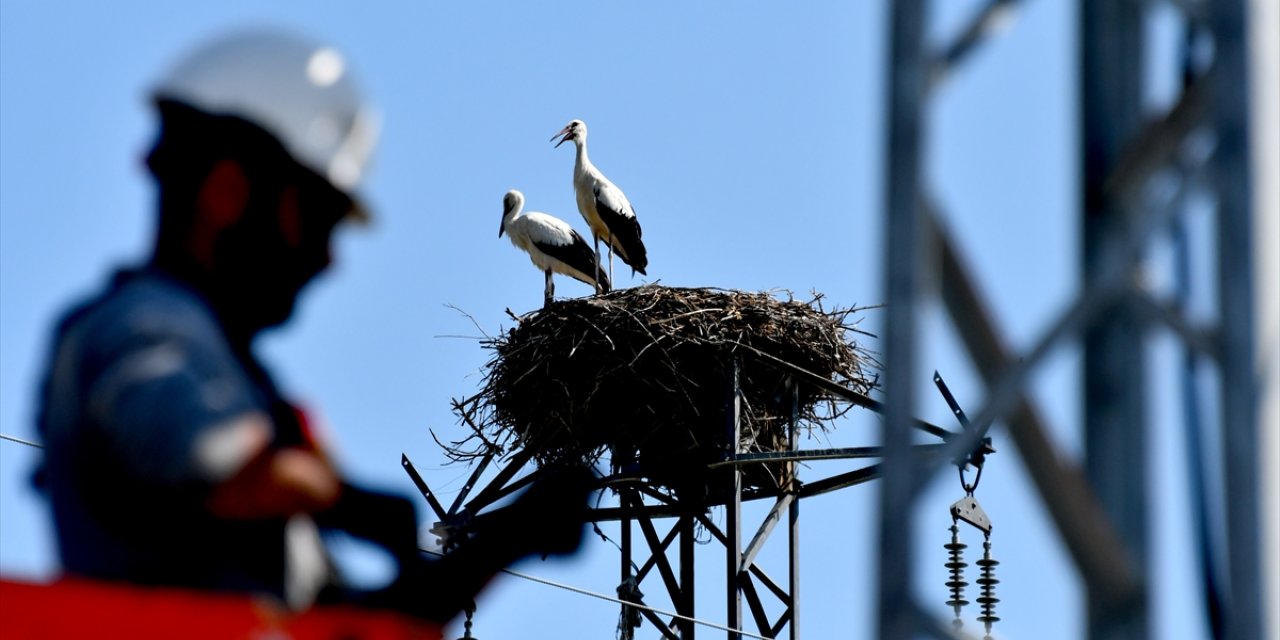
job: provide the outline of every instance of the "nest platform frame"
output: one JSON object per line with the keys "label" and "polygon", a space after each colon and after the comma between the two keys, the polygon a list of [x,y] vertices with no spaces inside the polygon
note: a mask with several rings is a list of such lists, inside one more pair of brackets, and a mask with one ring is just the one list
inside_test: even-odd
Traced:
{"label": "nest platform frame", "polygon": [[[741,413],[740,360],[735,362],[730,387],[726,390],[725,437],[726,447],[720,459],[707,466],[723,474],[713,480],[718,486],[699,499],[659,490],[639,469],[627,469],[602,478],[598,487],[616,494],[618,506],[592,506],[587,513],[589,523],[620,522],[619,597],[624,603],[621,620],[635,622],[622,636],[627,639],[645,620],[669,640],[692,640],[697,636],[695,550],[699,528],[723,548],[728,637],[800,638],[800,595],[799,546],[800,503],[803,499],[863,484],[881,477],[881,461],[806,482],[797,477],[799,462],[883,458],[883,446],[799,449],[801,418],[799,414],[800,387],[808,384],[830,398],[883,414],[883,403],[792,364],[760,352],[746,352],[752,358],[787,375],[792,408],[786,451],[747,453],[738,450]],[[531,450],[514,451],[494,476],[477,490],[481,478],[500,455],[497,451],[480,457],[467,481],[447,510],[405,455],[401,463],[437,518],[434,529],[448,543],[487,518],[487,510],[535,482],[544,472],[540,467],[522,475],[536,456]],[[970,458],[994,453],[984,425],[969,424],[941,377],[935,374],[934,382],[963,427],[958,433],[920,419],[911,420],[912,427],[939,441],[912,445],[913,454],[925,465],[966,464]],[[784,524],[786,551],[785,579],[776,578],[755,560],[777,531]],[[766,463],[785,465],[784,482],[777,487],[743,488],[743,468]],[[676,615],[662,615],[649,606],[641,587],[658,583]],[[743,502],[772,500],[768,513],[756,523],[743,519]],[[724,508],[724,527],[717,525],[710,514],[717,507]],[[745,613],[750,615],[755,633],[743,626]],[[751,540],[743,547],[743,533],[753,532]]]}

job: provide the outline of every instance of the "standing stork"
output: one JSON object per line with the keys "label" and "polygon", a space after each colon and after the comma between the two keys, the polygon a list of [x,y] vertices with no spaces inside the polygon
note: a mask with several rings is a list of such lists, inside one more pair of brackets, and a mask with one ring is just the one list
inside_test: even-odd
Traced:
{"label": "standing stork", "polygon": [[519,190],[510,190],[505,194],[503,215],[498,237],[507,233],[513,245],[527,253],[533,264],[545,273],[544,307],[550,305],[554,296],[553,272],[567,275],[592,286],[599,292],[609,292],[611,288],[610,280],[600,267],[597,255],[581,236],[567,223],[550,215],[538,212],[521,213],[526,199]]}
{"label": "standing stork", "polygon": [[576,156],[574,168],[573,181],[578,208],[590,227],[595,243],[595,251],[599,257],[599,240],[604,236],[609,252],[609,276],[612,277],[613,256],[615,251],[624,263],[644,276],[648,262],[645,248],[641,240],[642,232],[633,207],[623,192],[592,164],[587,154],[587,127],[583,121],[574,119],[551,139],[561,138],[555,147],[570,139],[576,144]]}

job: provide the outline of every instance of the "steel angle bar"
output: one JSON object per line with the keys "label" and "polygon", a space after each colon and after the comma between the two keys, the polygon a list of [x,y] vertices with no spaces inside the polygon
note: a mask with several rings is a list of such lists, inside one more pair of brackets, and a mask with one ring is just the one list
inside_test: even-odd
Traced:
{"label": "steel angle bar", "polygon": [[463,510],[471,513],[497,502],[536,481],[542,474],[542,470],[536,470],[504,486],[496,488],[485,496],[483,501],[479,498],[468,503]]}
{"label": "steel angle bar", "polygon": [[1218,332],[1215,327],[1196,327],[1186,316],[1185,312],[1177,306],[1157,299],[1148,291],[1137,292],[1134,298],[1138,310],[1148,322],[1157,323],[1171,331],[1188,349],[1200,356],[1215,362],[1219,360],[1221,351],[1219,347]]}
{"label": "steel angle bar", "polygon": [[[758,358],[760,362],[771,365],[795,376],[805,382],[813,385],[834,396],[854,404],[881,414],[885,414],[885,404],[861,393],[847,388],[803,368],[745,344],[734,343]],[[913,427],[945,440],[954,437],[955,433],[926,421],[913,418],[911,423]]]}
{"label": "steel angle bar", "polygon": [[929,65],[929,87],[931,91],[938,89],[942,83],[950,77],[951,73],[992,36],[1011,21],[1017,0],[989,0],[972,17],[957,37],[936,56]]}
{"label": "steel angle bar", "polygon": [[487,468],[495,455],[491,452],[486,454],[473,472],[457,495],[449,510],[449,514],[456,514],[475,485],[481,475]]}
{"label": "steel angle bar", "polygon": [[[727,624],[735,629],[742,629],[742,600],[738,568],[741,558],[741,523],[742,477],[740,470],[734,466],[729,473],[729,495],[725,503],[726,539],[724,544],[726,551],[726,610]],[[726,457],[736,457],[739,453],[741,429],[741,410],[740,361],[735,358],[727,414],[727,446]],[[731,640],[740,640],[740,634],[730,631],[727,637]]]}
{"label": "steel angle bar", "polygon": [[[1212,637],[1217,640],[1225,637],[1225,591],[1222,582],[1223,572],[1213,546],[1213,526],[1210,512],[1205,464],[1207,455],[1202,446],[1207,432],[1203,415],[1203,391],[1197,383],[1197,373],[1200,368],[1200,357],[1190,340],[1183,339],[1182,364],[1179,384],[1182,406],[1183,449],[1189,484],[1188,499],[1192,521],[1195,525],[1192,532],[1201,579],[1199,587]],[[1179,220],[1172,231],[1175,258],[1174,275],[1174,298],[1179,319],[1192,298],[1191,247],[1186,220]],[[1211,347],[1217,352],[1217,344],[1211,340]]]}
{"label": "steel angle bar", "polygon": [[652,518],[679,517],[686,516],[689,512],[688,508],[681,508],[663,505],[644,505],[636,508],[609,507],[596,507],[588,510],[588,522],[605,522],[622,520],[637,517],[642,514]]}
{"label": "steel angle bar", "polygon": [[793,500],[795,500],[795,495],[789,493],[783,495],[778,499],[765,517],[755,535],[743,551],[739,568],[739,572],[746,571],[754,562],[755,557],[759,552],[773,530],[782,518],[784,512],[788,510]]}
{"label": "steel angle bar", "polygon": [[[675,573],[666,554],[667,547],[674,538],[674,535],[669,535],[665,543],[659,539],[651,519],[643,515],[636,518],[651,553],[650,558],[636,575],[637,584],[643,580],[645,568],[656,565],[667,589],[670,600],[673,604],[679,602],[681,589]],[[673,527],[671,533],[676,533],[679,528]]]}
{"label": "steel angle bar", "polygon": [[761,634],[769,634],[772,626],[769,621],[768,616],[761,601],[760,597],[750,577],[748,576],[741,579],[742,590],[756,626]]}
{"label": "steel angle bar", "polygon": [[[650,547],[651,553],[650,558],[636,571],[637,582],[641,581],[651,571],[653,567],[658,565],[660,558],[665,559],[665,555],[671,544],[678,537],[679,531],[679,521],[673,526],[666,537],[661,540],[656,547],[650,542]],[[645,515],[638,515],[637,518],[648,523],[653,521]],[[672,601],[676,602],[674,591]],[[646,538],[650,537],[646,532]]]}
{"label": "steel angle bar", "polygon": [[[780,586],[761,568],[753,563],[747,571],[756,578],[767,588],[772,592],[781,600],[785,600],[789,597],[786,591]],[[723,544],[727,544],[728,538],[724,532],[718,527],[705,515],[699,515],[695,518],[713,537]]]}
{"label": "steel angle bar", "polygon": [[826,479],[803,484],[796,494],[801,498],[806,498],[857,485],[880,478],[882,465],[878,463],[864,468],[830,477]]}
{"label": "steel angle bar", "polygon": [[[695,616],[695,607],[696,603],[695,592],[695,559],[694,546],[696,542],[695,537],[695,519],[690,516],[682,516],[679,520],[677,526],[680,532],[679,556],[680,568],[680,581],[682,588],[681,596],[676,607],[677,612],[691,618]],[[680,627],[682,640],[694,640],[694,624],[681,620]]]}
{"label": "steel angle bar", "polygon": [[[672,497],[657,490],[650,485],[646,483],[635,487],[638,492],[651,498],[665,505],[674,506],[680,506],[683,504]],[[686,506],[685,509],[688,510],[691,508]]]}
{"label": "steel angle bar", "polygon": [[793,605],[782,612],[778,619],[769,631],[770,637],[777,638],[783,627],[790,623],[791,629],[790,637],[794,640],[799,637],[798,631],[797,608]]}
{"label": "steel angle bar", "polygon": [[[648,608],[637,608],[641,615],[650,621],[660,632],[663,638],[671,640],[680,640],[679,636],[674,633],[667,622],[661,619],[658,615]],[[734,633],[732,630],[730,633]]]}
{"label": "steel angle bar", "polygon": [[933,380],[944,400],[963,429],[968,430],[971,425],[965,413],[939,373],[935,370],[933,374]]}
{"label": "steel angle bar", "polygon": [[[1255,333],[1253,183],[1275,180],[1275,175],[1251,175],[1249,64],[1245,1],[1225,0],[1213,3],[1208,15],[1214,43],[1214,66],[1218,73],[1213,82],[1211,115],[1219,141],[1210,170],[1217,197],[1217,301],[1220,312],[1220,417],[1223,434],[1223,489],[1230,498],[1226,504],[1227,558],[1230,579],[1226,632],[1230,640],[1264,637],[1265,633],[1264,611],[1275,602],[1264,603],[1262,519],[1261,458],[1258,454],[1260,428],[1259,411],[1261,388]],[[1256,144],[1274,144],[1274,139],[1264,143],[1259,137]]]}
{"label": "steel angle bar", "polygon": [[426,500],[433,512],[440,521],[445,521],[448,514],[424,480],[409,459],[406,454],[402,453],[402,466],[410,477],[412,481]]}
{"label": "steel angle bar", "polygon": [[927,16],[925,3],[919,0],[902,0],[889,4],[888,72],[885,78],[887,129],[885,147],[883,296],[888,308],[883,324],[885,397],[881,441],[885,449],[880,489],[876,563],[877,605],[876,635],[884,640],[905,640],[912,636],[914,612],[910,610],[911,580],[914,565],[913,490],[917,465],[910,452],[912,416],[916,404],[915,377],[919,327],[918,303],[923,292],[925,264],[921,241],[924,237],[919,196],[923,184],[921,166],[923,105],[928,69],[924,54],[924,26]]}
{"label": "steel angle bar", "polygon": [[[515,489],[503,486],[533,458],[533,451],[523,450],[516,453],[485,487],[478,495],[465,505],[465,509],[473,513],[511,493]],[[525,478],[516,488],[528,483],[529,478]]]}
{"label": "steel angle bar", "polygon": [[1204,126],[1209,107],[1210,93],[1219,73],[1216,67],[1211,67],[1206,73],[1187,86],[1176,104],[1161,117],[1143,128],[1116,161],[1115,165],[1104,179],[1097,195],[1103,203],[1120,203],[1136,201],[1145,181],[1159,169],[1176,161],[1186,137],[1198,128]]}
{"label": "steel angle bar", "polygon": [[[632,570],[634,565],[633,560],[632,528],[631,509],[627,508],[625,516],[620,519],[619,533],[620,543],[620,580],[618,590],[619,597],[625,600],[638,601],[641,595],[632,591],[638,591],[638,584],[634,581]],[[624,604],[620,614],[619,628],[631,628],[639,625],[631,620],[627,606]],[[626,497],[631,494],[631,490],[621,490],[619,494],[619,503],[625,507],[629,507]]]}
{"label": "steel angle bar", "polygon": [[[794,492],[798,498],[806,498],[857,485],[880,477],[881,465],[877,463],[860,469],[838,474],[822,479],[806,483],[797,482],[797,487]],[[743,502],[769,498],[776,498],[784,493],[777,489],[769,490],[759,489],[743,492]],[[792,505],[800,503],[796,501]]]}
{"label": "steel angle bar", "polygon": [[[788,510],[787,542],[788,546],[788,584],[790,595],[789,606],[772,630],[772,634],[775,638],[784,623],[790,619],[789,640],[799,640],[800,636],[799,608],[800,594],[800,529],[799,524],[800,506],[798,498],[791,500]],[[790,428],[788,432],[788,450],[795,451],[799,449],[799,388],[792,379],[791,386]],[[787,493],[794,495],[799,487],[797,465],[793,462],[787,464]]]}
{"label": "steel angle bar", "polygon": [[[714,462],[707,466],[712,469],[761,463],[874,458],[883,457],[883,446],[866,446],[864,447],[855,447],[772,452],[742,453],[731,459]],[[942,451],[946,444],[912,444],[912,450],[924,454],[936,453]]]}

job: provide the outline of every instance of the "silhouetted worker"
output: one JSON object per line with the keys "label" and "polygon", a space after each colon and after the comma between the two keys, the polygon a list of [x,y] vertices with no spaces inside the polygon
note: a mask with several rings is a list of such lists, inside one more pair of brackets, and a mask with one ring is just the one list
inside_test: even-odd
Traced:
{"label": "silhouetted worker", "polygon": [[[340,223],[369,217],[353,194],[377,137],[375,122],[339,52],[289,35],[254,31],[217,40],[179,63],[152,93],[160,118],[160,135],[146,162],[159,187],[159,215],[153,253],[147,265],[119,272],[104,291],[72,310],[59,323],[40,402],[39,429],[48,448],[40,478],[51,500],[63,568],[71,575],[139,583],[273,594],[296,609],[327,598],[393,608],[444,621],[461,610],[495,572],[526,554],[572,551],[581,540],[587,481],[580,475],[561,476],[533,489],[444,560],[426,563],[418,553],[412,502],[346,485],[311,432],[306,415],[283,396],[251,349],[256,335],[289,319],[299,292],[330,263],[331,235]],[[388,548],[401,563],[398,582],[378,593],[347,592],[335,584],[318,530],[342,529]],[[523,518],[537,514],[538,526],[523,526]]]}

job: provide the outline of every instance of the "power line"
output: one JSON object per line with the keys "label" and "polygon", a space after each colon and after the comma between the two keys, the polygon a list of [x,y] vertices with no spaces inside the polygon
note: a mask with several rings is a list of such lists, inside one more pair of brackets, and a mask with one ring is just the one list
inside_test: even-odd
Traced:
{"label": "power line", "polygon": [[563,589],[573,592],[649,611],[662,616],[667,616],[697,624],[762,640],[769,640],[766,636],[759,635],[740,629],[736,629],[716,623],[661,610],[650,606],[622,600],[618,598],[604,594],[534,576],[509,569],[502,569],[505,573],[528,580]]}
{"label": "power line", "polygon": [[[502,572],[519,578],[576,593],[639,609],[646,610],[661,616],[667,616],[723,631],[727,631],[762,640],[769,640],[768,637],[746,631],[695,618],[645,605],[627,601],[608,595],[567,584],[509,569],[502,569]],[[441,553],[424,549],[419,549],[426,553],[443,557]]]}
{"label": "power line", "polygon": [[34,448],[43,449],[46,447],[42,444],[2,433],[0,433],[0,439],[10,441],[29,446]]}

